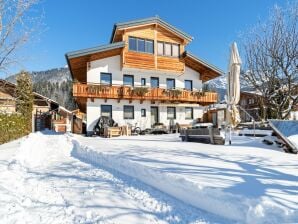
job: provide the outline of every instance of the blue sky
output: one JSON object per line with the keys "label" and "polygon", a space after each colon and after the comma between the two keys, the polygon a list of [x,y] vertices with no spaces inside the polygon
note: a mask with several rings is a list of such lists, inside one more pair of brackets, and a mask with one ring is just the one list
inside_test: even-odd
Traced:
{"label": "blue sky", "polygon": [[162,0],[127,0],[123,1],[75,0],[43,0],[36,8],[44,10],[44,30],[37,40],[35,40],[24,48],[20,53],[26,60],[21,62],[21,66],[15,67],[13,72],[22,69],[30,71],[36,71],[65,66],[66,62],[63,54],[67,52],[100,45],[108,43],[114,23],[149,17],[157,15],[162,19],[193,36],[194,40],[188,45],[187,49],[196,55],[219,67],[221,69],[226,70],[229,51],[229,45],[234,41],[239,41],[239,35],[247,30],[259,21],[267,18],[270,9],[275,4],[284,6],[286,1],[278,0],[207,0],[203,1],[199,0],[195,1],[187,0],[174,1]]}

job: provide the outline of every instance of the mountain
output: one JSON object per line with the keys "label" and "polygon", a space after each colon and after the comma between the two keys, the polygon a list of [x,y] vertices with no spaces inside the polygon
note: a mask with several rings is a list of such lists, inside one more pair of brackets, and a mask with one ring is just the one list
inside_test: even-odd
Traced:
{"label": "mountain", "polygon": [[[55,82],[61,83],[64,81],[71,81],[71,77],[70,72],[68,68],[56,68],[52,69],[43,71],[34,71],[30,73],[33,83],[42,82],[47,81],[53,83],[57,83]],[[12,82],[12,83],[16,83],[16,78],[17,74],[10,76],[5,80]]]}
{"label": "mountain", "polygon": [[[56,68],[52,69],[43,71],[33,72],[29,73],[31,76],[33,84],[33,90],[38,93],[58,102],[62,106],[70,110],[77,109],[73,96],[72,91],[72,81],[69,69],[67,68]],[[17,74],[11,76],[5,79],[13,83],[16,83],[16,78]]]}
{"label": "mountain", "polygon": [[221,76],[217,78],[209,81],[207,83],[210,87],[211,89],[215,89],[218,93],[220,97],[220,101],[223,101],[226,94],[227,79],[226,76]]}

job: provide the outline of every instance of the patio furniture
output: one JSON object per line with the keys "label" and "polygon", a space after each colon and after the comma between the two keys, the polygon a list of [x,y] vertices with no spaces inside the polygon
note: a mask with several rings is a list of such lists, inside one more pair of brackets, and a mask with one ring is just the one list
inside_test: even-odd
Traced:
{"label": "patio furniture", "polygon": [[210,128],[201,128],[181,129],[180,132],[180,136],[182,140],[182,141],[193,142],[198,142],[202,143],[219,145],[223,145],[225,142],[224,138],[220,135],[220,132],[218,128],[208,127]]}
{"label": "patio furniture", "polygon": [[105,127],[104,130],[104,137],[106,138],[117,137],[121,135],[122,131],[120,127]]}

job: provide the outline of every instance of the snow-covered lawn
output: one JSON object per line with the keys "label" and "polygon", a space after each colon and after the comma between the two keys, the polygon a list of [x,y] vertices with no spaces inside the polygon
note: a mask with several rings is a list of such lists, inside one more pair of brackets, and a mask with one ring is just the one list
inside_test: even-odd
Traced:
{"label": "snow-covered lawn", "polygon": [[74,140],[75,148],[73,153],[76,157],[87,162],[104,166],[130,176],[195,207],[241,223],[298,223],[298,156],[273,150],[268,146],[261,143],[261,138],[234,136],[232,146],[218,146],[186,142],[181,142],[177,135],[164,135],[160,136],[136,136],[107,139],[99,138],[88,138],[76,135]]}
{"label": "snow-covered lawn", "polygon": [[[61,135],[49,132],[47,133],[35,133],[16,141],[5,144],[0,146],[0,223],[6,224],[13,223],[47,223],[51,224],[84,223],[180,223],[230,223],[230,221],[201,210],[181,201],[126,175],[125,168],[121,173],[100,163],[92,165],[78,157],[77,147],[74,151],[71,136]],[[104,141],[97,146],[101,148],[100,144],[107,144],[113,146],[108,141]],[[94,138],[86,138],[86,142],[93,142]],[[105,150],[109,148],[104,145]],[[100,143],[102,140],[96,139]]]}

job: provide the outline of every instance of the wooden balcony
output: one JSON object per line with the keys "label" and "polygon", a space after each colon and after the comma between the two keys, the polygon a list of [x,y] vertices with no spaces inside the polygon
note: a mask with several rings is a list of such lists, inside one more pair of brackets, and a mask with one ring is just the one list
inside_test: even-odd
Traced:
{"label": "wooden balcony", "polygon": [[73,83],[73,96],[77,98],[89,98],[116,99],[120,100],[124,99],[129,100],[138,100],[142,101],[146,100],[155,101],[190,103],[198,103],[203,105],[217,102],[218,97],[216,92],[206,92],[190,91],[182,89],[169,90],[162,88],[136,87],[125,86],[117,85],[111,85],[91,84]]}

